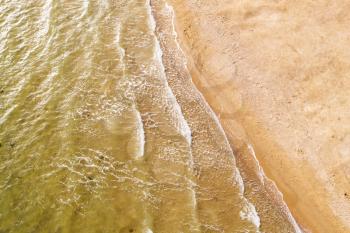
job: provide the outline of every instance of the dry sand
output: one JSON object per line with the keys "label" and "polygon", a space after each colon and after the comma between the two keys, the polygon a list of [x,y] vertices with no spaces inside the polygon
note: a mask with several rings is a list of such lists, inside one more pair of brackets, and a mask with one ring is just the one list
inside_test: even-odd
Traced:
{"label": "dry sand", "polygon": [[175,10],[177,29],[182,48],[187,56],[188,64],[193,80],[219,118],[234,151],[243,177],[248,180],[257,175],[253,155],[255,150],[256,156],[267,176],[275,182],[298,223],[304,228],[313,232],[350,232],[350,90],[350,51],[348,47],[350,40],[349,17],[350,3],[344,0],[330,1],[245,1],[174,0],[169,1]]}

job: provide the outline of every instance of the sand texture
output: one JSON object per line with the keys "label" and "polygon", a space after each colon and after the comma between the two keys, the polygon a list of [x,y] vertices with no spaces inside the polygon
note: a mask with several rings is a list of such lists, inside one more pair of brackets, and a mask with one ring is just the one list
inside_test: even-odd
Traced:
{"label": "sand texture", "polygon": [[[350,4],[342,0],[332,1],[239,1],[176,0],[169,3],[174,7],[178,36],[188,61],[188,67],[194,82],[218,117],[235,152],[237,163],[245,180],[254,179],[254,152],[266,175],[274,181],[295,218],[305,231],[320,232],[350,232],[350,226],[350,100],[350,83],[349,74],[350,70],[349,29],[350,18],[349,14]],[[269,185],[265,185],[263,189],[269,190]]]}

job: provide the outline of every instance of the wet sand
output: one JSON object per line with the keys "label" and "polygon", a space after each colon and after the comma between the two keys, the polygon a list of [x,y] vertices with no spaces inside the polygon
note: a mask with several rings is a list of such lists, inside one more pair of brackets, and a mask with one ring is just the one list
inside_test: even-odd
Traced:
{"label": "wet sand", "polygon": [[[82,1],[37,1],[28,2],[7,1],[0,5],[0,24],[3,29],[0,34],[0,176],[0,232],[16,233],[27,232],[133,232],[137,233],[190,232],[272,232],[285,233],[301,231],[290,210],[302,226],[315,232],[348,232],[347,180],[348,134],[347,89],[346,26],[346,5],[289,5],[284,3],[248,5],[244,2],[220,1],[173,1],[178,24],[177,34],[174,25],[174,12],[165,0]],[[326,8],[332,9],[330,16],[324,12]],[[285,45],[286,34],[290,41]],[[309,20],[299,21],[309,15]]]}
{"label": "wet sand", "polygon": [[[188,65],[193,81],[219,118],[236,156],[238,166],[245,181],[258,178],[253,152],[268,177],[272,179],[276,184],[293,215],[305,231],[320,232],[350,232],[350,203],[349,199],[350,185],[349,144],[350,132],[349,89],[350,55],[347,49],[349,34],[348,26],[350,19],[346,13],[350,7],[345,1],[322,1],[297,3],[284,1],[276,2],[263,1],[254,3],[247,1],[234,2],[228,1],[181,1],[169,1],[174,8],[176,16],[176,26],[181,46],[187,56]],[[275,192],[273,185],[264,185],[261,181],[264,190]],[[283,206],[283,201],[276,197],[279,203]]]}
{"label": "wet sand", "polygon": [[[194,160],[195,166],[206,178],[208,173],[213,177],[222,177],[219,179],[215,179],[215,184],[205,179],[199,183],[200,186],[211,187],[210,191],[205,194],[210,196],[217,195],[214,193],[230,192],[230,186],[225,181],[228,177],[229,173],[222,171],[228,164],[231,170],[238,166],[244,189],[243,194],[248,201],[253,204],[257,212],[260,224],[259,232],[301,232],[298,226],[284,202],[281,195],[273,182],[266,177],[255,157],[253,149],[243,134],[239,134],[237,130],[244,131],[239,125],[232,125],[238,122],[231,120],[230,126],[234,126],[235,134],[226,134],[227,138],[221,140],[229,140],[230,143],[235,143],[236,147],[231,148],[235,150],[236,158],[232,160],[228,158],[235,155],[225,153],[221,156],[214,159],[211,153],[206,153],[205,149],[197,152],[202,155]],[[194,74],[190,74],[188,68],[184,63],[188,58],[179,47],[179,40],[177,33],[172,31],[174,26],[173,11],[171,6],[162,1],[152,1],[151,3],[156,21],[157,34],[162,51],[162,57],[168,82],[175,95],[190,126],[194,133],[199,132],[204,132],[203,124],[199,124],[199,122],[208,122],[203,118],[205,114],[195,106],[191,96],[197,96],[189,89],[193,84],[191,79],[199,77]],[[221,221],[225,221],[225,218],[234,219],[234,213],[226,213],[224,205],[221,205],[223,216]],[[218,196],[214,200],[231,205],[233,199],[228,196],[223,200]],[[232,220],[228,220],[222,224],[228,228],[222,230],[229,233]],[[217,208],[215,205],[208,203],[205,208],[209,208],[215,212]],[[209,139],[207,135],[201,135],[210,140],[219,140],[213,138]],[[215,129],[214,125],[208,124],[208,127]],[[216,161],[215,163],[209,162],[212,158]],[[198,141],[198,135],[193,139]],[[215,229],[205,229],[211,232]],[[198,195],[199,201],[203,198]],[[202,208],[199,203],[199,210]]]}
{"label": "wet sand", "polygon": [[[0,25],[5,29],[0,32],[0,74],[0,185],[0,232],[17,233],[26,232],[82,232],[86,233],[103,232],[110,233],[217,232],[301,232],[272,184],[266,180],[256,163],[249,163],[250,167],[239,170],[233,151],[218,119],[194,84],[185,64],[186,60],[179,47],[173,25],[173,12],[163,1],[157,0],[152,7],[149,0],[102,1],[70,1],[54,2],[42,0],[30,2],[14,3],[10,1],[0,5]],[[252,155],[252,151],[242,150],[238,153]]]}

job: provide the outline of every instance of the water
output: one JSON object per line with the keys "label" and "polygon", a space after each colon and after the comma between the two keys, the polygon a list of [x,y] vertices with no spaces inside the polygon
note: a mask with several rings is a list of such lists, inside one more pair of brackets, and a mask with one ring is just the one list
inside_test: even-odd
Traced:
{"label": "water", "polygon": [[[184,60],[166,59],[166,54],[162,53],[150,2],[145,0],[61,1],[40,0],[30,1],[19,1],[0,0],[0,176],[0,232],[8,233],[47,232],[144,232],[259,232],[260,220],[255,208],[243,195],[243,182],[236,167],[232,152],[220,126],[208,107],[188,79],[180,79],[183,71],[176,71],[176,65],[171,68],[173,61],[184,68]],[[170,7],[165,7],[164,14],[170,14]],[[174,54],[179,54],[179,48],[175,46]]]}

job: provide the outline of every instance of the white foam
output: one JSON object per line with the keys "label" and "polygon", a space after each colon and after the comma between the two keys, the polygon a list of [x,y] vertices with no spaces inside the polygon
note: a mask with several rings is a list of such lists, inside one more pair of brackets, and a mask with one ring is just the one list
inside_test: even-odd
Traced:
{"label": "white foam", "polygon": [[11,107],[6,111],[5,112],[0,118],[0,125],[2,125],[7,119],[7,118],[11,113],[17,106],[18,105],[14,105]]}
{"label": "white foam", "polygon": [[144,156],[145,138],[144,127],[140,112],[136,110],[135,109],[136,121],[136,134],[138,141],[137,139],[138,144],[137,146],[139,149],[135,155],[135,157],[139,158]]}
{"label": "white foam", "polygon": [[240,216],[242,220],[246,220],[252,223],[258,228],[260,227],[260,219],[254,205],[250,204],[252,203],[247,202],[247,203],[242,209],[240,212]]}
{"label": "white foam", "polygon": [[243,180],[241,176],[237,167],[235,167],[234,170],[235,170],[235,174],[238,174],[234,176],[235,182],[237,183],[235,183],[239,188],[240,193],[242,194],[244,193],[244,189],[245,189]]}
{"label": "white foam", "polygon": [[264,183],[264,177],[266,177],[264,172],[261,167],[255,153],[253,146],[250,144],[246,145],[248,146],[248,150],[253,157],[258,168],[258,175],[259,179],[262,183],[263,185]]}
{"label": "white foam", "polygon": [[148,22],[149,26],[153,32],[155,31],[156,27],[156,23],[152,13],[151,4],[150,0],[148,0],[146,3],[146,7],[147,13],[149,17],[149,21]]}
{"label": "white foam", "polygon": [[184,65],[187,66],[187,60],[185,58],[185,54],[182,49],[179,43],[178,42],[178,35],[175,28],[175,13],[173,7],[167,3],[165,5],[165,10],[166,10],[168,14],[172,16],[171,19],[171,28],[172,34],[174,38],[175,43],[177,47],[178,51],[180,51],[181,54],[183,58]]}
{"label": "white foam", "polygon": [[160,64],[161,70],[161,76],[162,76],[165,83],[165,84],[169,98],[173,103],[172,104],[176,115],[175,116],[177,119],[176,123],[176,127],[179,132],[186,140],[189,145],[191,145],[192,139],[191,134],[192,136],[191,130],[184,116],[180,106],[177,101],[176,98],[168,84],[165,74],[165,70],[164,65],[162,59],[163,54],[158,40],[156,36],[156,24],[152,11],[150,3],[150,0],[147,1],[147,6],[146,6],[149,17],[149,25],[151,29],[152,29],[154,33],[155,44],[154,58],[156,62]]}
{"label": "white foam", "polygon": [[118,49],[119,49],[122,55],[123,58],[125,55],[125,51],[120,45],[120,38],[121,30],[121,26],[119,23],[116,27],[115,43],[118,45]]}
{"label": "white foam", "polygon": [[121,32],[121,24],[117,24],[116,28],[115,43],[117,46],[117,48],[120,54],[120,58],[123,74],[123,78],[125,75],[125,68],[126,70],[124,61],[125,59],[125,49],[121,46],[120,42]]}
{"label": "white foam", "polygon": [[[272,183],[275,188],[276,191],[281,197],[283,201],[283,195],[279,190],[277,187],[277,186],[274,181],[268,178],[265,174],[261,166],[260,165],[255,153],[253,146],[250,144],[248,144],[248,149],[251,154],[253,157],[258,167],[258,173],[259,179],[262,183],[264,186],[265,180],[267,180]],[[288,217],[292,224],[296,233],[300,233],[302,232],[295,220],[293,216],[289,213],[288,212]],[[285,208],[289,209],[288,208],[288,206],[284,203]]]}
{"label": "white foam", "polygon": [[[244,220],[250,221],[250,222],[256,226],[257,230],[259,229],[260,225],[260,219],[254,205],[250,203],[246,199],[243,194],[244,192],[244,183],[239,171],[238,170],[236,166],[235,169],[235,176],[234,178],[236,182],[236,184],[239,188],[239,191],[245,204],[243,210],[240,211],[240,217]],[[172,22],[172,35],[176,44],[177,48],[180,53],[180,55],[183,59],[184,65],[187,70],[188,70],[187,65],[187,61],[186,61],[184,53],[179,44],[177,40],[178,35],[177,34],[175,27],[175,21],[174,23],[175,17],[174,11],[173,9],[170,5],[166,3],[165,7],[166,13],[170,14],[172,17],[171,16]],[[202,99],[205,104],[208,113],[212,118],[215,122],[219,129],[224,136],[225,134],[223,129],[217,117],[211,109],[210,107],[201,93],[197,90]],[[229,147],[229,143],[226,136],[225,136],[225,141],[227,145]],[[193,85],[196,90],[196,87],[193,83]],[[233,157],[233,153],[232,151],[232,155]]]}
{"label": "white foam", "polygon": [[83,12],[81,16],[82,17],[86,15],[87,15],[90,5],[90,0],[83,0],[83,5],[82,3],[83,8]]}
{"label": "white foam", "polygon": [[46,0],[44,4],[42,11],[41,9],[42,14],[40,16],[39,22],[40,28],[37,37],[39,39],[45,35],[49,32],[50,23],[50,19],[52,12],[52,0]]}

